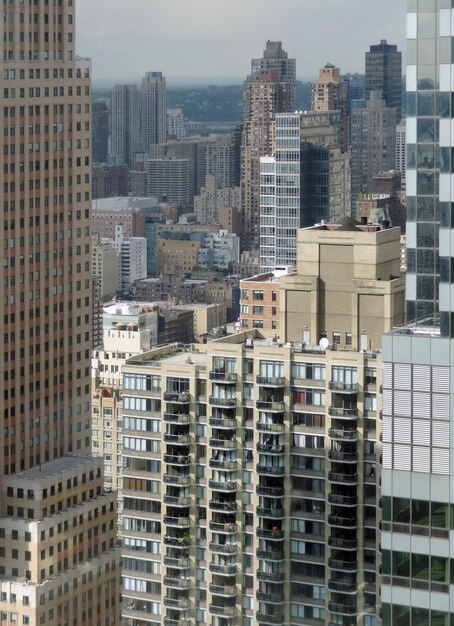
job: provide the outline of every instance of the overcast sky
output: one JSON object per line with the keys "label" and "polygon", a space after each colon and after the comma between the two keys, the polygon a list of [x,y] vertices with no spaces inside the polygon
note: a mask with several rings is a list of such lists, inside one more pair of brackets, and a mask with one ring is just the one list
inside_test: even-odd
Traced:
{"label": "overcast sky", "polygon": [[297,58],[297,77],[315,78],[319,68],[328,61],[339,66],[342,72],[364,72],[364,53],[370,45],[384,39],[396,44],[404,52],[406,0],[127,0],[77,0],[78,54],[92,57],[94,79],[138,80],[145,71],[162,71],[170,83],[183,78],[224,82],[232,77],[237,80],[247,76],[251,58],[261,56],[266,39],[281,40],[290,57]]}

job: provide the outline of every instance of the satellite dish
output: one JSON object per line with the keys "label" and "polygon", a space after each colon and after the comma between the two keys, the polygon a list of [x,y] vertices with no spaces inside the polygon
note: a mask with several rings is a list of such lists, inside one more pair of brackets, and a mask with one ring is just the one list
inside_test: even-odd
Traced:
{"label": "satellite dish", "polygon": [[322,337],[319,342],[319,346],[322,350],[326,350],[329,346],[329,341],[326,337]]}

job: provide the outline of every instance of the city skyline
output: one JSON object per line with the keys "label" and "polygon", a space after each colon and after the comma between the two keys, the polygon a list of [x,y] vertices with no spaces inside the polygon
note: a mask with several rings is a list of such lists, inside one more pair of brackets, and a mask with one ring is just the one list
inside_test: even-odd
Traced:
{"label": "city skyline", "polygon": [[[350,0],[340,3],[335,0],[321,0],[309,3],[298,0],[286,0],[279,5],[279,20],[270,1],[249,0],[246,6],[233,3],[222,5],[201,0],[188,4],[178,0],[171,5],[150,3],[145,0],[136,0],[127,5],[117,0],[99,0],[95,3],[84,0],[80,0],[78,7],[78,49],[93,59],[94,80],[138,80],[146,70],[161,70],[169,83],[195,83],[217,79],[223,83],[239,81],[247,74],[249,61],[262,48],[264,39],[281,40],[291,56],[297,59],[297,77],[307,79],[316,78],[320,66],[329,61],[339,66],[342,72],[364,72],[364,54],[371,44],[386,39],[405,52],[405,0],[384,0],[380,3],[364,0],[359,4],[354,0]],[[347,36],[350,46],[342,45]],[[354,28],[353,19],[362,28]],[[205,53],[211,46],[211,54]]]}

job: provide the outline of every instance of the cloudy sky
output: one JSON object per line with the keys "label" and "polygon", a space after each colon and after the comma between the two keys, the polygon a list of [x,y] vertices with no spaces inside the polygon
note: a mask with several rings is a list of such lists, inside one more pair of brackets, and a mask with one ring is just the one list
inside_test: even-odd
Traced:
{"label": "cloudy sky", "polygon": [[161,70],[170,82],[183,79],[203,81],[219,78],[218,82],[245,77],[249,69],[250,58],[261,56],[266,39],[282,40],[290,56],[297,58],[297,77],[311,78],[317,75],[318,69],[328,61],[337,64],[343,72],[364,72],[364,53],[368,46],[384,38],[404,49],[406,0],[127,0],[77,0],[78,54],[92,57],[94,79],[136,80],[147,70]]}

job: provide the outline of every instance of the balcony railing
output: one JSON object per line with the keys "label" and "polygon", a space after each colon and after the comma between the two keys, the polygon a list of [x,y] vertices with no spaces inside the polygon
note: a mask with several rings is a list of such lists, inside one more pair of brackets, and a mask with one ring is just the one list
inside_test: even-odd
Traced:
{"label": "balcony railing", "polygon": [[231,384],[235,384],[238,379],[238,374],[234,373],[211,371],[209,375],[210,380],[215,381],[220,383]]}
{"label": "balcony railing", "polygon": [[281,401],[270,401],[272,402],[264,401],[256,401],[256,409],[272,412],[276,412],[280,413],[285,412],[285,402]]}
{"label": "balcony railing", "polygon": [[171,516],[165,515],[163,518],[164,525],[165,524],[169,526],[176,526],[186,528],[190,526],[191,522],[189,517],[179,516]]}
{"label": "balcony railing", "polygon": [[236,429],[237,425],[237,420],[235,419],[231,419],[217,418],[211,417],[210,419],[209,417],[209,422],[210,426],[218,428],[235,429]]}
{"label": "balcony railing", "polygon": [[337,483],[348,484],[352,485],[358,483],[358,474],[347,474],[335,472],[328,472],[328,478],[330,482]]}
{"label": "balcony railing", "polygon": [[222,606],[211,604],[209,606],[209,610],[211,614],[231,617],[238,615],[238,612],[236,607],[225,606]]}
{"label": "balcony railing", "polygon": [[256,489],[257,496],[258,495],[259,495],[271,497],[283,497],[285,493],[284,487],[273,487],[258,485]]}
{"label": "balcony railing", "polygon": [[328,539],[328,545],[331,547],[337,548],[349,551],[353,550],[357,550],[358,544],[356,539],[348,539],[341,537],[330,536]]}
{"label": "balcony railing", "polygon": [[341,418],[351,419],[355,418],[356,419],[358,415],[358,409],[351,407],[340,407],[330,406],[328,410],[330,416]]}
{"label": "balcony railing", "polygon": [[276,476],[282,476],[285,474],[285,470],[284,466],[273,466],[269,465],[257,464],[256,469],[259,474],[271,475]]}
{"label": "balcony railing", "polygon": [[164,538],[164,544],[167,545],[179,548],[183,548],[188,547],[190,542],[187,538],[181,537],[177,537],[165,535]]}
{"label": "balcony railing", "polygon": [[210,551],[225,554],[232,554],[236,553],[237,549],[237,545],[235,544],[221,544],[213,542],[209,542],[209,547]]}
{"label": "balcony railing", "polygon": [[283,582],[285,579],[285,573],[283,572],[266,572],[259,570],[257,570],[256,575],[258,580],[268,581],[271,582]]}
{"label": "balcony railing", "polygon": [[345,495],[329,493],[328,498],[328,502],[335,505],[346,506],[357,506],[357,496]]}
{"label": "balcony railing", "polygon": [[237,469],[237,462],[236,460],[232,461],[228,460],[210,459],[209,461],[209,465],[211,468],[227,470],[232,471]]}
{"label": "balcony railing", "polygon": [[284,433],[285,431],[285,425],[282,423],[256,422],[256,427],[258,431],[278,433]]}
{"label": "balcony railing", "polygon": [[212,396],[210,396],[209,399],[209,403],[214,406],[222,407],[233,408],[237,406],[237,399],[236,397],[224,398]]}
{"label": "balcony railing", "polygon": [[351,616],[356,615],[358,611],[356,605],[345,604],[341,603],[329,602],[328,604],[328,608],[331,613],[335,613],[340,614]]}
{"label": "balcony railing", "polygon": [[190,560],[187,558],[178,558],[166,556],[164,556],[163,560],[164,564],[170,567],[176,568],[179,569],[186,569],[190,568],[191,564]]}
{"label": "balcony railing", "polygon": [[331,460],[349,463],[353,463],[357,462],[358,458],[358,454],[355,452],[346,452],[330,450],[328,453],[328,458]]}
{"label": "balcony railing", "polygon": [[356,528],[358,524],[357,519],[352,517],[346,517],[334,515],[328,515],[328,524],[331,526],[336,526],[346,528]]}
{"label": "balcony railing", "polygon": [[163,599],[164,606],[179,610],[184,610],[189,608],[189,600],[185,598],[173,598],[166,596]]}
{"label": "balcony railing", "polygon": [[165,433],[163,437],[164,441],[164,442],[179,445],[187,445],[191,442],[189,435],[182,435]]}
{"label": "balcony railing", "polygon": [[357,561],[348,561],[342,560],[335,558],[329,558],[328,561],[328,565],[330,569],[343,571],[344,572],[349,572],[353,573],[357,571],[358,567],[357,565]]}
{"label": "balcony railing", "polygon": [[281,519],[285,517],[285,510],[282,508],[271,508],[257,507],[256,512],[259,517],[263,517],[275,519]]}
{"label": "balcony railing", "polygon": [[283,604],[285,601],[285,597],[284,593],[278,594],[267,593],[262,591],[257,591],[256,595],[257,601],[278,604]]}
{"label": "balcony railing", "polygon": [[210,523],[209,521],[209,529],[216,532],[224,533],[228,534],[237,532],[237,527],[235,523],[229,522],[221,523],[223,522],[215,522],[211,521]]}
{"label": "balcony railing", "polygon": [[237,503],[228,501],[210,500],[209,505],[210,509],[214,511],[229,512],[236,512],[237,508]]}
{"label": "balcony railing", "polygon": [[189,497],[183,497],[167,495],[164,495],[163,498],[164,503],[169,504],[174,506],[178,506],[185,507],[190,506],[191,502],[191,498]]}
{"label": "balcony railing", "polygon": [[237,485],[236,481],[221,481],[209,480],[209,487],[213,490],[219,491],[232,492],[237,490]]}
{"label": "balcony railing", "polygon": [[190,463],[190,456],[188,455],[176,455],[164,454],[164,462],[168,464],[179,465],[189,465]]}
{"label": "balcony railing", "polygon": [[283,540],[285,535],[284,534],[284,530],[274,530],[262,528],[258,527],[256,530],[258,538],[262,538],[272,540]]}
{"label": "balcony railing", "polygon": [[190,483],[190,476],[185,476],[168,474],[164,474],[163,479],[165,484],[171,485],[182,486],[188,486]]}
{"label": "balcony railing", "polygon": [[234,586],[225,586],[221,585],[209,584],[209,591],[215,595],[219,595],[229,597],[235,597],[237,594],[237,588]]}
{"label": "balcony railing", "polygon": [[191,398],[189,393],[168,392],[164,392],[164,401],[177,403],[181,403],[185,404],[190,403]]}
{"label": "balcony railing", "polygon": [[355,430],[345,429],[333,428],[328,430],[329,438],[334,439],[340,439],[348,441],[357,441],[357,431]]}
{"label": "balcony railing", "polygon": [[213,448],[232,449],[237,447],[237,443],[236,439],[226,439],[210,438],[209,441],[209,445]]}
{"label": "balcony railing", "polygon": [[256,554],[259,559],[269,560],[274,561],[281,561],[285,559],[285,555],[284,551],[270,550],[263,550],[259,549]]}
{"label": "balcony railing", "polygon": [[331,391],[345,393],[349,393],[353,394],[358,392],[358,387],[359,387],[357,383],[352,383],[329,381],[329,388]]}
{"label": "balcony railing", "polygon": [[283,377],[273,377],[257,376],[256,379],[257,384],[262,386],[277,387],[284,387],[285,385],[285,378]]}
{"label": "balcony railing", "polygon": [[174,588],[183,589],[187,589],[191,587],[191,582],[189,579],[167,576],[165,576],[163,580],[165,586]]}
{"label": "balcony railing", "polygon": [[284,614],[270,614],[266,613],[258,612],[256,616],[257,622],[265,624],[271,624],[284,625]]}
{"label": "balcony railing", "polygon": [[190,415],[185,413],[176,413],[178,414],[172,413],[167,412],[165,413],[164,414],[164,421],[169,423],[188,424],[190,421]]}
{"label": "balcony railing", "polygon": [[209,563],[209,570],[213,573],[221,574],[230,576],[236,574],[237,570],[237,566],[235,565],[222,565],[213,563]]}
{"label": "balcony railing", "polygon": [[259,443],[257,445],[257,451],[260,452],[270,454],[284,454],[285,450],[285,446],[283,444],[279,445],[275,445]]}

